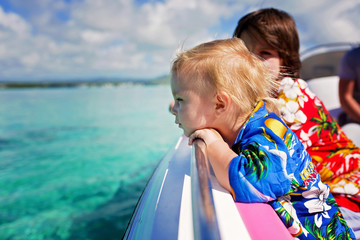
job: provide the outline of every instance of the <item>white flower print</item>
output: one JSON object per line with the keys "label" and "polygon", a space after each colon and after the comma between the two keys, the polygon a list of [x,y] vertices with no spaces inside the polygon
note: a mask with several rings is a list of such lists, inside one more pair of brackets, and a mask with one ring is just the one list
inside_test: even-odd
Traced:
{"label": "white flower print", "polygon": [[279,105],[281,106],[285,106],[286,104],[285,100],[282,98],[278,98],[280,99],[277,99]]}
{"label": "white flower print", "polygon": [[302,123],[295,123],[290,126],[291,130],[295,131],[301,128],[303,125]]}
{"label": "white flower print", "polygon": [[314,100],[314,104],[317,106],[321,106],[321,102],[322,103],[320,99],[316,97]]}
{"label": "white flower print", "polygon": [[314,126],[310,128],[308,132],[306,132],[302,130],[301,129],[300,136],[300,140],[304,146],[305,148],[306,149],[311,146],[312,146],[312,140],[311,142],[310,137],[314,134],[316,134],[316,126]]}
{"label": "white flower print", "polygon": [[306,115],[300,110],[299,109],[299,104],[296,102],[291,100],[285,103],[286,102],[282,99],[279,99],[279,103],[283,105],[282,106],[280,110],[283,118],[286,122],[291,123],[299,122],[301,123],[305,123],[307,119]]}
{"label": "white flower print", "polygon": [[285,77],[281,80],[279,88],[279,92],[284,91],[282,90],[287,89],[294,84],[294,81],[292,79],[288,77]]}
{"label": "white flower print", "polygon": [[304,107],[304,103],[307,102],[308,102],[308,97],[306,95],[302,94],[298,96],[298,100],[299,104],[302,108]]}
{"label": "white flower print", "polygon": [[282,116],[286,122],[293,123],[295,120],[295,114],[298,110],[299,109],[299,105],[294,101],[288,101],[281,109]]}
{"label": "white flower print", "polygon": [[307,119],[307,116],[300,110],[298,110],[295,114],[295,118],[301,123],[305,123]]}
{"label": "white flower print", "polygon": [[301,129],[300,135],[300,139],[305,148],[308,149],[306,148],[312,145],[312,143],[309,137],[309,134],[306,133],[302,130]]}
{"label": "white flower print", "polygon": [[295,118],[294,114],[289,111],[287,111],[289,110],[285,108],[287,107],[283,107],[279,110],[281,111],[281,116],[285,121],[287,123],[293,123],[295,119]]}
{"label": "white flower print", "polygon": [[[304,103],[308,101],[308,97],[302,93],[299,87],[299,84],[289,77],[286,77],[281,81],[279,90],[283,92],[285,96],[285,99],[282,98],[278,99],[279,104],[282,106],[281,111],[283,119],[288,123],[305,123],[307,119],[306,115],[300,110],[300,107],[304,107]],[[305,82],[301,84],[307,85]],[[300,125],[296,127],[301,127]]]}
{"label": "white flower print", "polygon": [[343,194],[356,195],[360,195],[359,190],[354,183],[350,182],[346,182],[345,180],[341,180],[341,181],[337,183],[334,187],[332,191],[335,193]]}
{"label": "white flower print", "polygon": [[298,82],[301,89],[305,89],[308,88],[308,84],[303,80],[301,79],[297,79]]}
{"label": "white flower print", "polygon": [[304,89],[306,94],[309,95],[309,96],[312,100],[316,95],[312,92],[308,86],[307,82],[305,82],[305,81],[301,79],[297,79],[297,80],[299,84],[301,89]]}
{"label": "white flower print", "polygon": [[307,87],[305,89],[305,93],[312,99],[313,99],[317,96]]}
{"label": "white flower print", "polygon": [[295,83],[291,84],[290,86],[290,84],[286,86],[284,86],[284,93],[287,98],[291,99],[295,99],[302,94],[300,89],[298,88],[297,84],[293,84]]}
{"label": "white flower print", "polygon": [[284,208],[292,217],[294,220],[293,225],[288,228],[288,232],[289,230],[290,234],[295,235],[302,231],[303,231],[306,237],[308,235],[308,231],[304,228],[302,226],[297,216],[296,210],[293,206],[291,202],[291,197],[288,195],[284,195],[286,196],[279,197],[278,199],[280,203]]}
{"label": "white flower print", "polygon": [[324,212],[326,213],[316,214],[314,217],[314,221],[316,226],[320,228],[322,224],[322,220],[323,216],[325,218],[330,218],[330,215],[329,217],[328,212]]}
{"label": "white flower print", "polygon": [[309,190],[302,193],[303,198],[312,199],[310,200],[305,202],[304,205],[308,208],[308,212],[311,213],[316,213],[314,217],[314,220],[317,227],[320,227],[322,224],[322,219],[325,218],[329,218],[328,212],[327,211],[331,209],[331,206],[327,205],[326,201],[329,195],[329,187],[321,182],[318,183],[319,188],[314,186]]}

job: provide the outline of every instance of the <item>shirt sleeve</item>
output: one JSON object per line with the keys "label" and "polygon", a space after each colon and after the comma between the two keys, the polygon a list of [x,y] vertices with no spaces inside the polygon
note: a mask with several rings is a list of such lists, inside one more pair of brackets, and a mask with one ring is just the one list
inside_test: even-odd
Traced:
{"label": "shirt sleeve", "polygon": [[[267,202],[289,193],[294,179],[294,173],[299,168],[299,164],[294,161],[291,155],[297,154],[292,145],[294,138],[297,139],[297,143],[301,145],[293,132],[288,129],[282,138],[275,132],[265,126],[256,128],[257,133],[247,141],[246,145],[242,146],[239,156],[232,159],[229,168],[229,179],[234,195],[235,201],[242,202]],[[283,138],[288,139],[284,142]]]}
{"label": "shirt sleeve", "polygon": [[356,71],[354,66],[353,65],[354,61],[355,63],[353,51],[350,51],[346,53],[342,59],[339,68],[339,77],[345,80],[355,80],[356,78]]}

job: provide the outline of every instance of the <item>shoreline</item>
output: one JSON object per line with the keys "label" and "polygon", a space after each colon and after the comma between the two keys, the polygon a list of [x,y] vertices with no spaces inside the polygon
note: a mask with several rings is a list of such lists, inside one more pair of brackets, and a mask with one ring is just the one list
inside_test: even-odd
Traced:
{"label": "shoreline", "polygon": [[164,76],[160,77],[149,80],[111,80],[107,79],[95,80],[75,80],[71,81],[67,80],[61,81],[12,81],[14,82],[9,81],[5,82],[6,81],[0,81],[0,89],[23,88],[47,88],[80,87],[103,86],[109,86],[130,85],[128,84],[135,85],[166,85],[170,84],[170,78],[169,74]]}

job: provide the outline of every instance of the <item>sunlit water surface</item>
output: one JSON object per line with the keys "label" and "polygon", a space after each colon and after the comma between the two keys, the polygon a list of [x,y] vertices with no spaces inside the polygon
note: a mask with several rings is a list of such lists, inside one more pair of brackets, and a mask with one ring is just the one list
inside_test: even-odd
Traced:
{"label": "sunlit water surface", "polygon": [[155,86],[123,85],[116,87],[25,89],[0,90],[0,239],[121,239],[139,197],[154,169],[168,150],[182,133],[174,123],[174,118],[168,111],[168,105],[172,98],[169,86]]}

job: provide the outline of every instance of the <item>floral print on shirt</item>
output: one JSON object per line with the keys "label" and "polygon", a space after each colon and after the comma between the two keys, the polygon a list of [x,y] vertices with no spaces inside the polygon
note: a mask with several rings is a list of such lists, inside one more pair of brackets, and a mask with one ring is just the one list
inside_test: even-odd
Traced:
{"label": "floral print on shirt", "polygon": [[[282,117],[286,123],[296,134],[309,153],[315,166],[317,171],[320,173],[322,181],[328,184],[335,198],[339,201],[339,205],[354,211],[360,211],[360,149],[354,145],[352,141],[346,137],[341,128],[331,116],[321,101],[309,88],[306,82],[300,79],[294,79],[286,77],[281,80],[277,98],[281,106],[281,111]],[[351,201],[343,201],[345,197]]]}
{"label": "floral print on shirt", "polygon": [[276,114],[267,112],[265,103],[261,100],[251,115],[241,128],[232,148],[239,155],[230,161],[229,172],[229,180],[235,201],[244,202],[267,202],[276,212],[292,236],[296,239],[355,239],[354,234],[343,218],[331,193],[328,185],[322,183],[319,175],[316,171],[309,155],[297,137]]}

